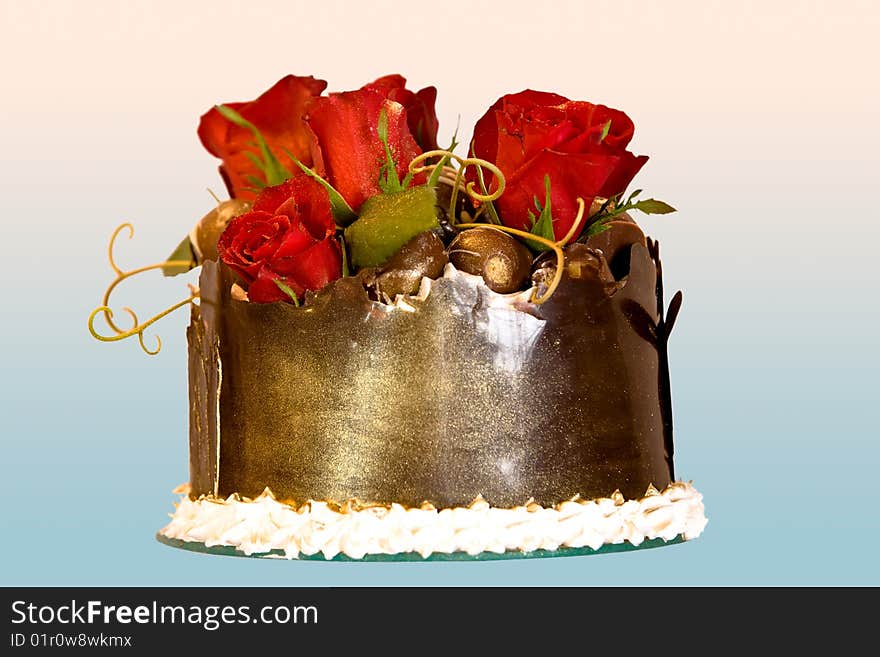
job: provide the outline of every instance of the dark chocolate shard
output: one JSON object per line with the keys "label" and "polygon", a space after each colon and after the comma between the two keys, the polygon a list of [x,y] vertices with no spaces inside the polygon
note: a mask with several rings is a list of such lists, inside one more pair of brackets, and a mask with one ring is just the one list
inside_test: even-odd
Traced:
{"label": "dark chocolate shard", "polygon": [[221,372],[220,339],[223,326],[221,316],[222,310],[228,303],[228,294],[234,278],[227,268],[218,266],[217,262],[209,260],[203,263],[200,278],[200,304],[192,307],[190,325],[187,330],[188,352],[190,423],[189,431],[190,479],[191,489],[201,491],[216,491],[218,486],[219,468],[219,442],[220,420],[219,403]]}
{"label": "dark chocolate shard", "polygon": [[665,338],[668,339],[672,331],[683,301],[683,295],[681,291],[677,291],[671,299],[663,321]]}
{"label": "dark chocolate shard", "polygon": [[622,305],[622,311],[629,321],[632,328],[642,337],[646,340],[657,341],[657,324],[647,311],[639,304],[631,300],[626,300]]}
{"label": "dark chocolate shard", "polygon": [[660,258],[660,246],[658,241],[647,238],[647,249],[656,271],[655,297],[657,312],[660,322],[658,328],[658,351],[660,358],[659,378],[658,382],[661,402],[661,412],[664,429],[666,454],[671,476],[674,478],[674,463],[673,418],[671,388],[668,357],[668,338],[682,302],[682,294],[678,291],[670,305],[670,322],[664,311],[664,297],[662,273],[662,264]]}

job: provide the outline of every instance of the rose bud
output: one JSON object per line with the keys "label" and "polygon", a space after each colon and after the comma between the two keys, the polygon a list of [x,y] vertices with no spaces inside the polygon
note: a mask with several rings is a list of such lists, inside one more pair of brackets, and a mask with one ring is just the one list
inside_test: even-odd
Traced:
{"label": "rose bud", "polygon": [[231,199],[220,203],[197,223],[190,236],[191,243],[200,264],[205,260],[218,260],[217,242],[231,220],[235,217],[248,211],[251,207],[250,203],[237,199]]}
{"label": "rose bud", "polygon": [[250,210],[250,203],[235,199],[221,202],[200,220],[167,258],[162,270],[165,276],[175,276],[186,272],[200,265],[206,260],[218,260],[217,244],[219,237],[233,218]]}
{"label": "rose bud", "polygon": [[453,240],[448,249],[449,261],[458,269],[470,274],[481,275],[486,285],[495,292],[505,294],[520,290],[531,272],[532,256],[528,248],[516,239],[505,233],[487,226],[463,231]]}
{"label": "rose bud", "polygon": [[[647,160],[647,156],[637,156],[626,149],[634,134],[634,124],[624,112],[604,106],[582,101],[573,101],[557,94],[526,90],[499,98],[476,124],[472,143],[475,157],[490,160],[501,170],[506,179],[505,192],[493,203],[502,221],[507,226],[529,231],[532,221],[529,215],[535,196],[543,202],[545,198],[545,177],[550,178],[555,238],[560,239],[568,233],[578,212],[577,198],[589,202],[596,197],[611,198],[622,193]],[[476,171],[470,168],[465,176],[472,182],[476,181]],[[486,181],[490,192],[497,190],[498,181]]]}
{"label": "rose bud", "polygon": [[334,233],[336,228],[326,190],[310,176],[302,173],[277,186],[264,188],[256,198],[250,211],[233,219],[220,237],[217,247],[222,261],[237,273],[247,288],[248,299],[253,303],[292,302],[299,305],[307,291],[316,292],[342,276],[342,254]]}

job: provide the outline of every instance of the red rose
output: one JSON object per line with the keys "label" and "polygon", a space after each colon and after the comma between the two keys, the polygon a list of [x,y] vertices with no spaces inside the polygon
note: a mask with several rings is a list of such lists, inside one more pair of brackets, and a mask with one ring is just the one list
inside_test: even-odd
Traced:
{"label": "red rose", "polygon": [[[377,131],[380,113],[384,109],[387,117],[388,142],[397,166],[398,177],[402,178],[407,174],[409,162],[422,152],[409,129],[407,112],[403,105],[389,98],[395,89],[379,81],[355,91],[333,93],[326,97],[317,98],[310,104],[306,120],[312,134],[311,152],[318,174],[325,178],[343,197],[352,209],[357,211],[366,199],[381,192],[379,185],[381,168],[387,160],[385,150]],[[416,183],[424,182],[424,175],[416,178]]]}
{"label": "red rose", "polygon": [[[312,98],[320,95],[327,86],[327,82],[310,77],[299,77],[288,74],[253,102],[225,103],[256,126],[264,137],[271,151],[289,171],[296,171],[295,166],[285,152],[285,148],[307,165],[311,165],[308,131],[302,119],[307,105]],[[199,137],[206,149],[223,161],[220,170],[231,197],[250,201],[256,195],[249,189],[254,187],[251,177],[262,179],[261,173],[248,155],[258,155],[252,131],[236,125],[221,115],[215,107],[201,117],[198,132]]]}
{"label": "red rose", "polygon": [[434,150],[438,148],[437,137],[439,126],[435,110],[437,91],[433,86],[427,87],[415,92],[406,89],[406,79],[398,74],[392,74],[380,78],[366,86],[387,90],[387,96],[390,100],[400,103],[406,111],[408,128],[419,146],[423,151]]}
{"label": "red rose", "polygon": [[266,303],[291,299],[274,281],[279,281],[291,289],[301,298],[306,290],[317,291],[342,276],[342,257],[340,247],[335,238],[335,226],[326,190],[312,178],[302,172],[280,185],[265,188],[254,201],[252,210],[233,219],[218,240],[218,252],[222,261],[239,274],[248,285],[248,296],[251,302]]}
{"label": "red rose", "polygon": [[[600,105],[570,100],[555,94],[528,90],[501,97],[475,125],[473,143],[475,155],[496,164],[505,175],[506,189],[495,203],[503,224],[528,231],[531,227],[530,210],[535,214],[534,197],[543,204],[546,195],[544,177],[549,174],[555,237],[559,240],[568,232],[577,213],[577,197],[583,198],[588,209],[593,198],[599,196],[607,198],[623,192],[648,158],[631,154],[626,148],[633,135],[634,124],[623,112]],[[468,178],[475,180],[475,173],[469,169]]]}

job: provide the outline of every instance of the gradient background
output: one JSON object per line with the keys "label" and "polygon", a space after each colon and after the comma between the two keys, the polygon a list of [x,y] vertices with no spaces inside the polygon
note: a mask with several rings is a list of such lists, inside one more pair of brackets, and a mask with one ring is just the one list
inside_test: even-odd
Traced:
{"label": "gradient background", "polygon": [[[878,364],[878,194],[880,11],[873,2],[512,2],[372,3],[366,8],[351,2],[10,2],[1,2],[0,211],[4,303],[0,304],[0,494],[0,584],[144,585],[581,584],[878,584]],[[662,242],[668,290],[684,289],[685,303],[671,345],[678,474],[704,492],[710,523],[701,539],[681,546],[620,555],[480,564],[325,564],[206,557],[170,549],[152,539],[173,506],[172,488],[188,478],[184,312],[157,325],[166,345],[159,357],[145,357],[134,342],[102,344],[90,339],[84,323],[111,277],[104,250],[110,231],[124,219],[137,225],[135,240],[121,240],[118,261],[129,268],[164,258],[212,203],[205,187],[222,190],[214,159],[202,150],[195,133],[198,116],[215,102],[251,99],[287,72],[324,77],[332,90],[351,89],[390,71],[406,74],[412,88],[436,84],[442,143],[447,141],[460,114],[463,137],[497,96],[530,87],[623,108],[637,123],[634,151],[652,155],[636,184],[680,209],[676,215],[639,219]],[[148,315],[186,295],[184,280],[155,275],[121,289],[116,301]]]}

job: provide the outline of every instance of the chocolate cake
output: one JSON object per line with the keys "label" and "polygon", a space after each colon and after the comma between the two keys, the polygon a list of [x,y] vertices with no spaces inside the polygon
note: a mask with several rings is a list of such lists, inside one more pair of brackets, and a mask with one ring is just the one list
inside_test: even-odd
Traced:
{"label": "chocolate cake", "polygon": [[194,309],[189,332],[191,486],[193,495],[256,497],[268,486],[279,500],[348,500],[416,506],[427,500],[439,508],[466,505],[479,495],[495,506],[514,506],[530,500],[547,506],[575,496],[600,497],[619,489],[626,497],[640,497],[651,485],[662,490],[673,480],[671,415],[666,364],[666,332],[657,298],[657,264],[644,244],[628,245],[630,266],[620,283],[611,277],[605,256],[587,244],[568,248],[566,274],[551,300],[531,309],[526,302],[500,308],[485,297],[494,293],[458,276],[433,280],[427,299],[406,301],[409,308],[378,306],[356,278],[343,278],[324,289],[308,307],[294,308],[287,304],[255,304],[231,298],[232,278],[215,263],[205,262],[200,279],[201,305]]}
{"label": "chocolate cake", "polygon": [[[255,101],[218,106],[202,117],[199,134],[208,149],[222,159],[221,172],[232,196],[202,220],[163,267],[166,275],[201,266],[197,290],[183,303],[192,306],[188,338],[190,479],[176,513],[159,538],[183,546],[224,546],[246,554],[362,558],[385,555],[557,553],[692,538],[705,526],[701,497],[690,484],[675,481],[667,342],[682,300],[679,292],[665,308],[659,248],[632,219],[633,210],[660,215],[673,210],[666,203],[623,192],[647,158],[627,152],[633,122],[618,110],[532,90],[505,96],[477,123],[468,159],[437,148],[433,88],[411,93],[400,76],[386,76],[356,91],[323,95],[324,82],[289,75]],[[103,311],[116,336],[137,335],[144,349],[144,323],[124,332],[112,323],[107,291]]]}

